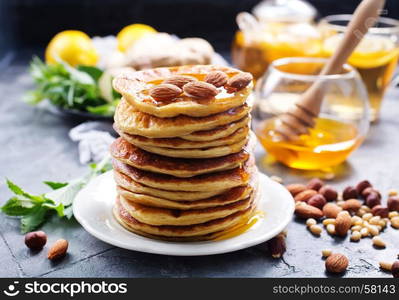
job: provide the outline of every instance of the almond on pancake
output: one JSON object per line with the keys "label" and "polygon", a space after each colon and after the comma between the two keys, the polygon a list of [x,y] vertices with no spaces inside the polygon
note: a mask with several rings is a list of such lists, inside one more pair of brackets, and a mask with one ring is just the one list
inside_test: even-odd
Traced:
{"label": "almond on pancake", "polygon": [[115,170],[123,174],[144,185],[155,188],[160,189],[174,191],[200,191],[223,190],[247,184],[249,182],[250,176],[256,169],[253,156],[251,156],[242,167],[238,167],[233,169],[214,173],[203,174],[188,178],[180,178],[169,175],[149,172],[128,165],[114,159],[112,161],[114,170]]}
{"label": "almond on pancake", "polygon": [[245,150],[241,150],[240,152],[221,157],[213,158],[204,160],[200,159],[170,158],[145,151],[128,142],[122,138],[117,138],[111,145],[110,150],[112,157],[124,163],[142,170],[172,175],[178,177],[190,177],[201,174],[225,170],[236,168],[246,161],[249,157],[249,153]]}
{"label": "almond on pancake", "polygon": [[113,86],[115,90],[122,94],[125,99],[140,111],[162,118],[166,118],[175,117],[179,115],[185,115],[195,117],[201,117],[219,113],[235,107],[243,105],[253,88],[252,82],[245,88],[239,91],[232,93],[227,93],[223,86],[218,88],[219,94],[210,99],[196,99],[182,94],[171,101],[164,102],[154,99],[148,92],[152,87],[160,84],[165,80],[174,75],[180,75],[189,76],[202,81],[208,73],[214,71],[223,71],[229,78],[242,72],[239,70],[223,66],[203,65],[189,66],[151,69],[134,72],[122,73],[113,80]]}
{"label": "almond on pancake", "polygon": [[246,104],[228,110],[220,113],[204,117],[192,117],[181,115],[171,118],[159,118],[139,111],[122,98],[116,109],[115,115],[114,117],[116,125],[121,131],[130,134],[143,136],[151,138],[164,138],[184,136],[200,130],[208,130],[237,121],[247,116],[250,111],[250,106]]}

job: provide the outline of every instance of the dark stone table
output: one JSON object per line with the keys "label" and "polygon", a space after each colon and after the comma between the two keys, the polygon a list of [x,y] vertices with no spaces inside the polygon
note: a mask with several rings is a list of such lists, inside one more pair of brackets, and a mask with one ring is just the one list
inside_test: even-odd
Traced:
{"label": "dark stone table", "polygon": [[[390,277],[390,275],[379,270],[378,260],[394,260],[399,251],[399,232],[391,229],[381,234],[389,246],[384,250],[377,250],[372,247],[370,239],[364,239],[358,243],[350,243],[348,238],[332,238],[324,232],[320,238],[313,237],[300,221],[294,220],[288,227],[288,249],[283,259],[271,259],[260,248],[256,247],[227,254],[201,257],[177,257],[148,254],[120,249],[102,242],[91,236],[74,220],[68,221],[54,218],[42,228],[48,233],[50,243],[59,238],[65,238],[70,241],[69,256],[57,263],[53,263],[45,258],[47,252],[32,253],[24,246],[23,237],[19,231],[19,221],[0,214],[0,277],[16,276],[69,277],[212,277],[325,277],[324,262],[321,258],[321,249],[328,248],[347,254],[350,260],[350,268],[343,276]],[[4,177],[10,178],[31,193],[40,193],[48,190],[41,182],[45,180],[66,181],[78,176],[87,171],[87,167],[79,164],[77,145],[70,140],[67,135],[69,129],[79,122],[62,119],[39,108],[30,107],[21,101],[21,97],[27,89],[31,87],[31,81],[26,72],[26,64],[22,62],[3,69],[0,75],[0,91],[2,98],[0,102],[0,203],[4,203],[11,194],[6,187]],[[399,90],[390,90],[385,101],[380,122],[372,126],[368,139],[350,158],[346,163],[337,168],[338,174],[330,183],[340,188],[366,178],[384,192],[393,187],[399,188],[399,155]],[[268,174],[281,176],[287,183],[295,181],[305,181],[316,173],[294,171],[278,164],[264,166],[263,159],[264,151],[258,148],[258,163],[262,170]]]}

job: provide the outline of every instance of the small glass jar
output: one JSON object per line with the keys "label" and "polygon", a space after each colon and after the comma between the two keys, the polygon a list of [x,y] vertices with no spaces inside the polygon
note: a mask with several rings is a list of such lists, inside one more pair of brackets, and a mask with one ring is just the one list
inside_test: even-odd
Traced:
{"label": "small glass jar", "polygon": [[[341,74],[318,76],[327,59],[319,58],[286,58],[275,60],[270,66],[266,74],[258,81],[256,89],[256,102],[253,113],[254,125],[255,132],[261,143],[270,155],[287,166],[298,169],[313,170],[320,170],[340,164],[361,144],[365,137],[369,127],[369,113],[367,91],[357,71],[349,65],[345,65]],[[317,79],[322,79],[321,87],[324,93],[320,114],[315,120],[315,127],[310,129],[308,134],[301,135],[296,141],[285,141],[275,130],[281,125],[280,116],[292,109],[301,96],[312,84]],[[345,114],[345,110],[339,109],[347,105],[355,108],[356,113]]]}

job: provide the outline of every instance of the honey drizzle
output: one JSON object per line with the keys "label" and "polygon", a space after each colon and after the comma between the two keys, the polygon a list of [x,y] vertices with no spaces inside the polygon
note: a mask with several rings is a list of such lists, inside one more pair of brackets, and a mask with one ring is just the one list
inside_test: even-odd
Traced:
{"label": "honey drizzle", "polygon": [[216,233],[212,239],[211,240],[215,241],[219,241],[235,237],[244,233],[254,226],[260,219],[264,218],[265,214],[263,211],[258,210],[250,217],[236,225],[226,230],[219,233]]}

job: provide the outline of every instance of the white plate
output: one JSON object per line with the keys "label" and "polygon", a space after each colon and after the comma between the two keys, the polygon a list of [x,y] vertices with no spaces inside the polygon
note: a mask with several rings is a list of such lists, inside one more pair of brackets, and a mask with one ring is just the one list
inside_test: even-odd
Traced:
{"label": "white plate", "polygon": [[123,228],[114,218],[112,214],[112,209],[116,196],[115,184],[111,170],[94,179],[83,189],[79,193],[74,201],[73,210],[75,218],[92,235],[105,242],[125,249],[158,254],[184,256],[193,256],[217,254],[235,251],[256,245],[272,238],[285,229],[292,217],[294,209],[294,202],[290,194],[284,187],[261,174],[260,179],[260,188],[261,198],[259,204],[259,209],[265,212],[265,216],[246,232],[242,234],[226,240],[184,243],[160,241],[143,237],[130,232]]}

